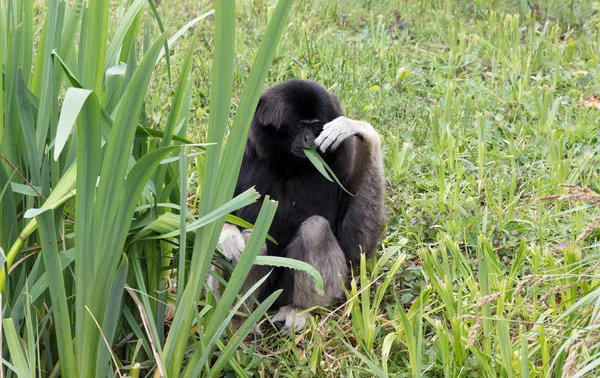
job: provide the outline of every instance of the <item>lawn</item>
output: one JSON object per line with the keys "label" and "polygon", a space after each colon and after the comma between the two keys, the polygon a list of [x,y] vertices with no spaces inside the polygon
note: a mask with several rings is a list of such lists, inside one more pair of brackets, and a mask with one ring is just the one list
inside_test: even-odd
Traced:
{"label": "lawn", "polygon": [[[348,300],[335,309],[318,309],[309,326],[297,335],[281,337],[270,330],[269,321],[262,317],[263,338],[237,337],[219,328],[229,307],[218,307],[209,296],[186,309],[194,332],[200,324],[209,336],[220,336],[212,345],[201,331],[173,347],[169,343],[171,326],[185,328],[165,303],[179,303],[189,295],[173,286],[165,272],[195,268],[182,262],[177,243],[185,244],[185,232],[159,238],[180,227],[179,205],[187,204],[188,217],[206,214],[204,198],[215,191],[206,182],[210,154],[193,156],[188,165],[174,162],[151,177],[158,189],[143,189],[132,227],[122,219],[124,246],[114,255],[111,273],[124,289],[123,309],[114,321],[111,363],[101,349],[107,366],[120,366],[122,374],[153,376],[164,362],[171,377],[179,374],[178,358],[189,377],[201,371],[203,376],[318,377],[591,377],[600,376],[600,232],[599,157],[600,121],[600,1],[448,0],[409,1],[307,0],[294,2],[266,78],[266,87],[293,77],[318,81],[338,96],[347,117],[369,121],[382,135],[387,183],[386,226],[376,257],[363,263],[348,289]],[[57,372],[57,359],[69,354],[63,346],[78,334],[63,328],[86,312],[71,298],[73,280],[48,258],[32,260],[40,249],[33,239],[18,254],[24,260],[9,277],[10,293],[3,299],[5,338],[3,356],[17,376],[28,376],[23,370],[46,376]],[[211,111],[211,93],[216,87],[212,62],[215,58],[215,16],[209,16],[193,26],[171,47],[169,64],[163,59],[149,78],[139,126],[165,131],[199,144],[210,140],[216,110]],[[218,110],[228,126],[247,102],[242,98],[269,21],[277,13],[275,0],[244,0],[237,3],[231,109],[228,102]],[[46,303],[54,303],[49,292],[29,300],[16,300],[35,288],[24,283],[43,260],[48,272],[65,281],[58,309],[77,308],[77,317],[71,313],[53,328]],[[189,21],[214,8],[212,2],[162,0],[155,6],[169,38]],[[8,150],[0,174],[0,199],[12,179],[16,212],[42,205],[41,197],[27,191]],[[124,34],[132,43],[129,58],[161,48],[159,27],[148,8],[136,20],[139,34]],[[46,196],[59,180],[52,169],[63,170],[76,154],[74,141],[70,153],[57,168],[40,158],[42,178],[27,172],[32,182],[50,176],[52,185],[39,185]],[[122,107],[110,102],[108,75],[100,101],[117,126]],[[39,239],[42,255],[54,226],[52,217],[40,215]],[[66,228],[84,205],[77,180],[78,197],[62,209]],[[157,147],[162,139],[145,144],[137,133],[132,156],[137,161]],[[84,88],[94,88],[92,75],[73,57],[64,60],[81,76]],[[1,220],[0,251],[6,254],[12,244],[7,214]],[[108,39],[112,38],[125,10],[118,4],[111,4]],[[213,235],[209,229],[188,238],[189,251],[207,247],[197,235]],[[82,257],[69,257],[69,236],[60,248],[63,267]],[[3,69],[18,76],[0,41]],[[64,80],[56,105],[70,104],[64,90],[75,82]],[[33,96],[43,92],[44,85],[25,75]],[[117,300],[97,307],[99,314],[120,306]],[[58,292],[37,269],[32,277]],[[6,110],[4,126],[18,117]],[[0,101],[19,98],[16,88]],[[151,215],[154,203],[170,203]],[[34,27],[33,41],[47,36]],[[35,20],[45,17],[36,1]],[[239,348],[226,348],[231,339],[241,342]],[[75,235],[74,244],[91,242]],[[227,144],[238,138],[232,130]],[[74,330],[94,326],[89,321]],[[10,215],[9,203],[0,208]]]}
{"label": "lawn", "polygon": [[[387,178],[387,225],[378,256],[399,246],[404,262],[392,278],[388,274],[397,258],[390,258],[382,269],[356,279],[357,289],[371,287],[332,314],[323,312],[312,327],[292,340],[274,337],[247,344],[248,352],[239,355],[244,364],[253,363],[262,376],[431,376],[459,377],[500,376],[597,376],[599,283],[598,232],[576,241],[598,215],[598,198],[585,193],[570,201],[543,201],[546,196],[570,193],[565,184],[598,189],[598,137],[600,114],[598,67],[600,56],[600,2],[563,1],[340,1],[322,2],[310,0],[296,3],[267,81],[269,85],[290,78],[316,79],[338,95],[348,117],[370,121],[384,138]],[[274,3],[254,0],[240,4],[237,15],[239,33],[236,42],[237,87],[242,85]],[[190,138],[200,136],[207,119],[203,100],[212,46],[206,41],[197,56],[196,117]],[[166,19],[175,20],[187,11],[192,16],[204,10],[203,6],[184,2],[173,8],[161,7]],[[381,303],[373,304],[375,296],[383,296]],[[391,281],[387,289],[380,285],[386,279]],[[250,358],[257,351],[262,360]]]}

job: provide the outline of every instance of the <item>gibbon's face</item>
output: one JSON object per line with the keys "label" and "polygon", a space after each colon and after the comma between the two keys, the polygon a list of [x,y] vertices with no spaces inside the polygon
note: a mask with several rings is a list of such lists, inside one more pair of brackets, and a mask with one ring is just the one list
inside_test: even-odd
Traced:
{"label": "gibbon's face", "polygon": [[316,118],[312,120],[301,120],[287,127],[288,134],[290,139],[288,143],[291,148],[291,153],[296,156],[302,158],[306,158],[303,149],[308,148],[316,149],[316,145],[315,140],[323,129],[324,123]]}

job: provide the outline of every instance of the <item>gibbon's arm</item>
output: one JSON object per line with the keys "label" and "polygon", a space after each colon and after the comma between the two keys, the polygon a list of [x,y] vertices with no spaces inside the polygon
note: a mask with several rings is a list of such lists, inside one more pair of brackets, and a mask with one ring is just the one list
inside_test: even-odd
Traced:
{"label": "gibbon's arm", "polygon": [[358,264],[360,260],[360,253],[364,253],[369,257],[375,249],[382,231],[384,216],[384,188],[383,163],[381,151],[381,140],[379,135],[369,123],[363,121],[353,120],[342,116],[325,125],[322,132],[316,140],[317,145],[322,152],[336,150],[343,141],[352,135],[358,137],[352,142],[353,149],[350,160],[346,165],[349,189],[355,196],[349,198],[349,203],[341,223],[340,231],[337,236],[341,247],[350,262],[354,265]]}

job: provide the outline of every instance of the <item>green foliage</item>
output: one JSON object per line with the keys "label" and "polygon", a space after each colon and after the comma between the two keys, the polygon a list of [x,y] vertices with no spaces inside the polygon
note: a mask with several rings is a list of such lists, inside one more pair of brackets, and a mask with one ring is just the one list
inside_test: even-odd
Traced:
{"label": "green foliage", "polygon": [[[374,311],[375,283],[367,287],[368,303],[350,293],[347,301],[331,312],[318,310],[311,328],[291,339],[268,338],[239,353],[239,361],[248,371],[260,375],[337,377],[342,376],[425,376],[434,377],[525,376],[598,375],[596,302],[598,295],[598,231],[579,243],[573,241],[599,215],[597,207],[582,201],[545,203],[539,198],[566,192],[561,184],[576,184],[598,190],[598,123],[600,115],[590,95],[599,95],[597,64],[600,55],[598,29],[600,3],[555,0],[525,1],[317,1],[297,3],[268,80],[271,85],[292,77],[318,80],[338,96],[348,117],[370,121],[382,135],[386,166],[388,224],[376,260],[366,263],[368,282],[373,281],[372,268],[390,248],[400,247],[405,260],[384,292],[378,311]],[[237,75],[234,79],[234,98],[242,93],[236,87],[243,82],[275,2],[255,0],[238,2],[238,8],[245,16],[238,20],[246,33],[236,36]],[[208,115],[202,89],[194,100],[197,133],[203,136]],[[192,3],[166,10],[165,18],[174,18]],[[201,56],[209,56],[213,44],[200,44]],[[361,272],[355,274],[356,291],[362,290]],[[388,272],[396,260],[391,258],[380,271]],[[265,354],[257,367],[255,351]]]}
{"label": "green foliage", "polygon": [[[98,377],[149,374],[159,376],[215,376],[228,367],[239,368],[234,356],[241,343],[279,295],[277,291],[256,308],[233,335],[225,332],[232,318],[262,281],[246,291],[242,284],[264,242],[277,205],[267,197],[239,265],[232,272],[220,301],[215,304],[210,293],[200,295],[226,214],[259,199],[253,188],[232,200],[243,149],[238,145],[245,140],[253,113],[292,3],[283,0],[272,17],[256,61],[261,69],[253,70],[229,134],[235,24],[234,2],[216,4],[216,9],[192,20],[169,39],[153,2],[135,0],[119,8],[115,22],[109,21],[112,4],[105,0],[67,2],[54,0],[36,10],[45,10],[45,18],[34,20],[32,0],[8,0],[0,3],[0,60],[2,67],[0,98],[0,187],[0,244],[2,252],[7,251],[0,280],[3,316],[4,374],[22,376]],[[213,61],[211,110],[208,144],[187,143],[193,88],[193,61],[198,35],[191,36],[188,29],[214,13],[217,44]],[[180,39],[187,41],[187,51],[178,72],[176,87],[169,99],[172,107],[163,113],[168,121],[160,131],[149,129],[146,100],[153,95],[152,76],[171,78],[170,49]],[[204,154],[201,207],[198,215],[187,212],[189,157]],[[314,268],[283,259],[276,264],[308,270],[322,287],[322,279]],[[158,36],[140,22],[154,19],[161,32]],[[171,276],[177,276],[177,294],[168,290]],[[43,29],[40,36],[33,37],[38,20]],[[195,240],[188,244],[187,233],[195,233]],[[143,50],[137,42],[144,39]]]}
{"label": "green foliage", "polygon": [[[268,0],[242,0],[215,2],[215,18],[209,18],[203,1],[127,2],[127,6],[100,1],[50,1],[40,9],[37,1],[5,0],[0,3],[0,58],[2,66],[0,105],[0,248],[10,275],[2,274],[4,369],[11,376],[55,375],[68,369],[71,352],[78,372],[112,377],[117,366],[131,376],[168,372],[170,376],[356,376],[503,377],[598,376],[599,233],[594,231],[584,241],[574,241],[599,216],[599,209],[582,195],[573,201],[542,202],[539,198],[565,193],[564,183],[598,189],[598,81],[600,1],[441,0],[389,2],[347,0],[296,2],[288,25],[284,21],[291,2]],[[330,311],[318,308],[309,328],[292,338],[267,335],[260,341],[244,341],[269,304],[258,307],[235,333],[224,328],[234,308],[242,309],[238,293],[243,272],[238,272],[221,306],[202,290],[221,225],[229,211],[257,198],[251,191],[230,202],[249,122],[264,81],[272,85],[291,77],[318,80],[338,96],[348,116],[371,122],[382,134],[386,165],[388,222],[377,258],[365,262],[348,287],[348,301]],[[122,106],[134,76],[138,86],[150,72],[154,78],[135,91],[144,102],[132,115],[134,95]],[[272,203],[266,203],[264,219],[251,248],[261,245]],[[131,172],[140,174],[141,187],[125,185]],[[64,300],[74,327],[64,332]],[[92,341],[84,352],[77,346],[83,336]],[[116,193],[102,193],[112,176]],[[112,298],[80,303],[94,295]],[[285,33],[276,54],[274,47],[280,33]],[[78,363],[83,353],[91,357],[83,364]],[[147,57],[158,52],[153,65]],[[92,247],[80,252],[81,242]],[[176,280],[177,293],[168,290]]]}

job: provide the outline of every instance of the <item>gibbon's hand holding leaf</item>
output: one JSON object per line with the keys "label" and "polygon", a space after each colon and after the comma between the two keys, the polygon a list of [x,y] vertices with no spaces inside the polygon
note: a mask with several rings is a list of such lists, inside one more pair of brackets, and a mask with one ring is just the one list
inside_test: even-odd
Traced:
{"label": "gibbon's hand holding leaf", "polygon": [[323,130],[316,139],[315,142],[320,151],[324,153],[335,151],[342,142],[349,137],[354,135],[358,136],[361,140],[367,139],[376,141],[379,143],[380,138],[376,131],[367,122],[350,119],[344,116],[340,116],[334,120],[324,125]]}
{"label": "gibbon's hand holding leaf", "polygon": [[329,151],[331,152],[335,151],[344,140],[358,132],[358,128],[356,126],[356,121],[347,118],[342,115],[334,120],[324,125],[323,130],[317,138],[315,142],[320,151],[324,153]]}

